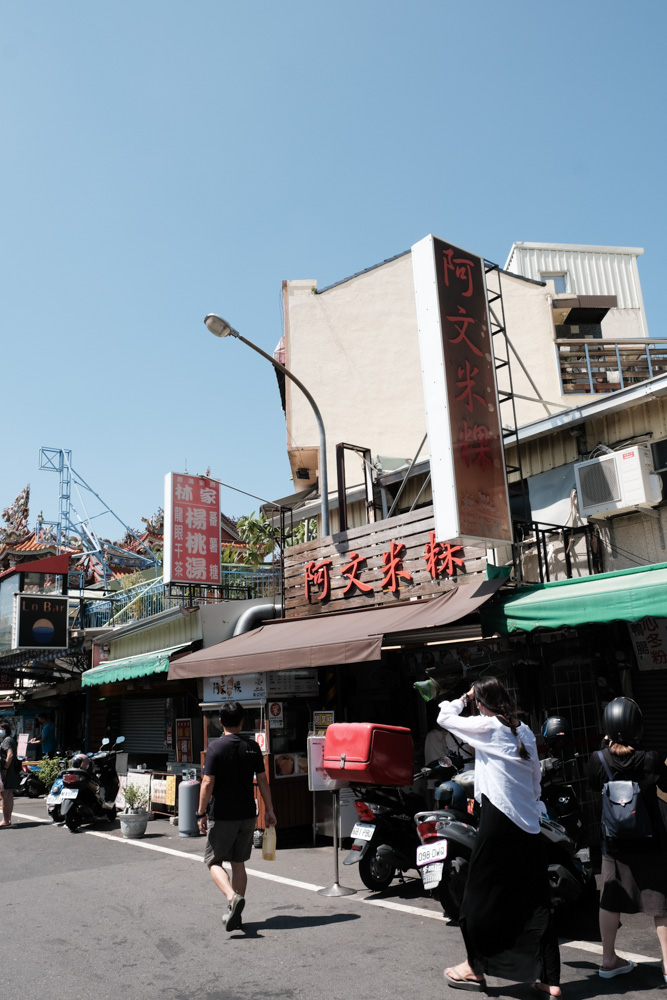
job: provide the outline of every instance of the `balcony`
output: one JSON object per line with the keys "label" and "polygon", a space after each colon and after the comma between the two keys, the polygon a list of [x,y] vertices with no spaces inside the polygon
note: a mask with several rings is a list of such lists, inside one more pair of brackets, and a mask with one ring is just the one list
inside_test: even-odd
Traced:
{"label": "balcony", "polygon": [[604,394],[627,388],[667,372],[667,340],[650,340],[577,339],[569,338],[556,340],[563,395]]}
{"label": "balcony", "polygon": [[113,627],[139,621],[176,607],[213,603],[228,600],[237,600],[270,597],[280,593],[281,587],[280,569],[267,565],[256,570],[244,565],[226,564],[221,567],[221,584],[214,588],[194,585],[190,587],[164,586],[162,576],[98,601],[86,602],[84,613],[84,628]]}

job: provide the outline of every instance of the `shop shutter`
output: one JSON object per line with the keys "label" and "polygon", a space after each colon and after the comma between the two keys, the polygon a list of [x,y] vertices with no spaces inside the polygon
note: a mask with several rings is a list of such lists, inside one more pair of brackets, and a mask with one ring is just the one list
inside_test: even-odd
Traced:
{"label": "shop shutter", "polygon": [[667,756],[667,670],[652,670],[635,673],[632,680],[634,697],[641,709],[643,715],[644,725],[643,744],[646,749],[659,751]]}
{"label": "shop shutter", "polygon": [[129,754],[163,754],[168,753],[164,743],[165,735],[165,722],[166,698],[157,699],[136,699],[123,702],[121,710],[121,733],[126,737],[125,748]]}

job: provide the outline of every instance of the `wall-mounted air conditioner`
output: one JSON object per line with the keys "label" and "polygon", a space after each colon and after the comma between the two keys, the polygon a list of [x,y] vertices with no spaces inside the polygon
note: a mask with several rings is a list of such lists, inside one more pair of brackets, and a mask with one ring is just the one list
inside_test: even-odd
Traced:
{"label": "wall-mounted air conditioner", "polygon": [[655,507],[662,499],[662,480],[654,471],[650,447],[645,444],[638,444],[576,464],[574,468],[580,513],[582,517],[603,517],[640,508]]}

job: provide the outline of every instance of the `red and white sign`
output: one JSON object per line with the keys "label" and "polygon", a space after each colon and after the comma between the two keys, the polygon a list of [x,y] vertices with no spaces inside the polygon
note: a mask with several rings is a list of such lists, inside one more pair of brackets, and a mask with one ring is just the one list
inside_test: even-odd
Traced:
{"label": "red and white sign", "polygon": [[413,266],[434,507],[435,536],[439,543],[477,539],[486,542],[510,542],[512,537],[502,437],[483,260],[430,235],[412,247]]}
{"label": "red and white sign", "polygon": [[164,583],[207,585],[219,585],[221,573],[220,532],[220,484],[215,480],[205,477],[171,473],[165,477],[164,570]]}
{"label": "red and white sign", "polygon": [[268,709],[269,724],[270,728],[282,728],[284,723],[283,714],[283,703],[274,701],[275,702],[269,702]]}

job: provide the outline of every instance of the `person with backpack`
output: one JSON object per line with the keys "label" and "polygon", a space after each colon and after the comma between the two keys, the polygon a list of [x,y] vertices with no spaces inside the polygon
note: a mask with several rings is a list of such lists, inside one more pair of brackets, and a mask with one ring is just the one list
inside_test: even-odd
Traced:
{"label": "person with backpack", "polygon": [[608,979],[631,972],[635,963],[616,955],[615,944],[621,913],[645,913],[653,916],[662,954],[664,980],[667,984],[667,835],[660,816],[657,792],[658,785],[667,790],[667,770],[659,752],[640,749],[643,721],[640,709],[632,699],[620,697],[608,703],[603,716],[605,747],[591,756],[588,767],[589,786],[602,793],[602,855],[599,921],[603,952],[599,976]]}
{"label": "person with backpack", "polygon": [[17,745],[12,736],[11,726],[9,722],[3,719],[0,723],[0,796],[2,807],[2,819],[0,827],[10,827],[13,808],[14,791],[19,785],[19,777],[20,773],[17,752]]}

